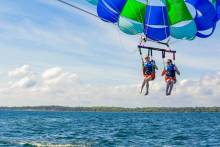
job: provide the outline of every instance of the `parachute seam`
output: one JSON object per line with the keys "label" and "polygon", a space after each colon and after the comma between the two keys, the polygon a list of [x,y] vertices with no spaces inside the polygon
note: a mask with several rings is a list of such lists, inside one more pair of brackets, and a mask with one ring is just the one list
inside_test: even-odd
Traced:
{"label": "parachute seam", "polygon": [[[148,18],[147,24],[146,27],[147,25],[146,29],[146,33],[148,36],[148,26],[151,13],[151,5],[150,8]],[[148,4],[148,6],[149,6],[149,5]]]}
{"label": "parachute seam", "polygon": [[[164,8],[162,7],[163,18],[164,26],[166,26],[165,23]],[[166,39],[168,37],[167,33],[167,29],[166,28],[168,27],[165,27],[165,29]]]}

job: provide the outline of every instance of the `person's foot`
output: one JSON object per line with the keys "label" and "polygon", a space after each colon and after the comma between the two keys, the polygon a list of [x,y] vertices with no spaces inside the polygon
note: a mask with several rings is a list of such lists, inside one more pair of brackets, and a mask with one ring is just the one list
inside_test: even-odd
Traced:
{"label": "person's foot", "polygon": [[166,93],[166,96],[170,96],[170,93]]}
{"label": "person's foot", "polygon": [[148,93],[150,92],[146,91],[145,96],[149,94]]}
{"label": "person's foot", "polygon": [[140,94],[142,94],[142,90],[140,90]]}

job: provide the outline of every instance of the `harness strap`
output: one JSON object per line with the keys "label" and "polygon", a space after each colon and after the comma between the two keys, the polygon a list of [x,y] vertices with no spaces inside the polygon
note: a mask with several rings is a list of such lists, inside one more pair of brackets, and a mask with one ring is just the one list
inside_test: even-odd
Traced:
{"label": "harness strap", "polygon": [[152,49],[148,49],[148,56],[152,56],[151,57],[153,56],[153,52]]}
{"label": "harness strap", "polygon": [[162,55],[164,70],[166,66],[165,63],[165,58],[166,54],[165,56],[165,51],[162,51]]}
{"label": "harness strap", "polygon": [[162,51],[162,58],[164,59],[166,55],[165,51]]}
{"label": "harness strap", "polygon": [[139,50],[140,55],[142,55],[142,51],[140,47]]}
{"label": "harness strap", "polygon": [[173,59],[175,62],[176,57],[174,52],[173,55]]}

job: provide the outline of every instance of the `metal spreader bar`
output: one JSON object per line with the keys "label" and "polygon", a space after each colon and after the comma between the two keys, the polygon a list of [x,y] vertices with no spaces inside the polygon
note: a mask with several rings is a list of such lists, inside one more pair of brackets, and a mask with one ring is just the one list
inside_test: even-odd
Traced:
{"label": "metal spreader bar", "polygon": [[165,49],[153,47],[146,46],[140,45],[138,45],[139,50],[142,55],[141,49],[147,49],[148,51],[148,56],[151,55],[152,57],[152,52],[153,50],[162,52],[162,58],[164,59],[166,55],[164,54],[169,53],[173,54],[173,60],[175,60],[176,56],[175,57],[176,51],[172,50]]}
{"label": "metal spreader bar", "polygon": [[176,51],[172,50],[163,49],[159,48],[146,46],[138,45],[138,48],[143,49],[154,50],[163,52],[172,53],[176,53]]}

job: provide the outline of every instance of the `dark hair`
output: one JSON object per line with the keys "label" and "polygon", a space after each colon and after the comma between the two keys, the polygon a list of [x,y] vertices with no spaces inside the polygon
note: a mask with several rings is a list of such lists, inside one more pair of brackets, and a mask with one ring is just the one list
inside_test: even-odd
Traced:
{"label": "dark hair", "polygon": [[168,59],[168,60],[172,65],[172,59]]}

